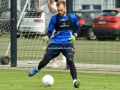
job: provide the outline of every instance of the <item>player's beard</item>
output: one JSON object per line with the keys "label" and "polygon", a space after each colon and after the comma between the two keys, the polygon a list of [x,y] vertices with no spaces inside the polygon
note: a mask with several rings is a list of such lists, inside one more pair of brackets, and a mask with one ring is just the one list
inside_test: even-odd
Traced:
{"label": "player's beard", "polygon": [[66,11],[64,11],[63,14],[58,14],[62,17],[66,16]]}

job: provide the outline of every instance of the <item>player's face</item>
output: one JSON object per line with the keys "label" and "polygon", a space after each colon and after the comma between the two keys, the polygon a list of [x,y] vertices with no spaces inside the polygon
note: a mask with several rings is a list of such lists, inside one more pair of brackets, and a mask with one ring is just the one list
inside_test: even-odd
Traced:
{"label": "player's face", "polygon": [[60,16],[65,16],[66,12],[66,7],[65,6],[61,4],[61,5],[57,7],[58,13]]}

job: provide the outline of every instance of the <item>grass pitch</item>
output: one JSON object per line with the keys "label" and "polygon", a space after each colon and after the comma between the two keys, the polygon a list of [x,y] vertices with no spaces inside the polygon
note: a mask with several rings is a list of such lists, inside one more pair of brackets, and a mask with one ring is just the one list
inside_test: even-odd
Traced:
{"label": "grass pitch", "polygon": [[[27,73],[28,75],[29,70],[20,70],[4,69],[0,69],[0,89],[3,90],[74,90],[73,84],[72,83],[72,79],[70,75],[69,70],[58,71],[56,70],[52,71],[44,70],[44,69],[42,70],[34,76],[32,77],[28,77]],[[120,74],[118,74],[112,73],[114,74],[108,73],[96,73],[82,72],[78,72],[78,77],[81,81],[81,85],[79,89],[77,90],[120,90]],[[55,82],[52,87],[45,87],[41,82],[43,76],[47,74],[53,75]]]}

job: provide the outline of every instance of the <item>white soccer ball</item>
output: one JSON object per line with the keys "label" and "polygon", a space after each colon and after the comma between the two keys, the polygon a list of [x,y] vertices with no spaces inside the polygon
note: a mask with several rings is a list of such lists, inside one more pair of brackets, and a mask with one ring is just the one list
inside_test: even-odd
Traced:
{"label": "white soccer ball", "polygon": [[42,81],[43,85],[49,87],[47,86],[52,86],[54,83],[54,78],[50,75],[45,75],[42,79]]}

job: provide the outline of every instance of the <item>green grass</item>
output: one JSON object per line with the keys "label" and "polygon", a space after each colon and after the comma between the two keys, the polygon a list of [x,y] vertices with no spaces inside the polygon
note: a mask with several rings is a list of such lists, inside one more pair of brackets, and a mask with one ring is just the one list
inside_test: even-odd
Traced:
{"label": "green grass", "polygon": [[98,64],[120,64],[120,62],[118,58],[120,58],[119,53],[120,55],[120,47],[119,49],[120,45],[120,41],[100,41],[94,40],[96,41],[81,40],[77,40],[75,43],[75,47],[76,51],[75,56],[75,61],[79,63],[90,63],[95,64],[93,63]]}
{"label": "green grass", "polygon": [[[42,70],[34,76],[32,77],[28,77],[27,75],[29,71],[30,70],[23,70],[15,69],[17,70],[7,69],[0,69],[0,86],[1,90],[74,90],[71,77],[69,71],[67,70],[59,71],[55,70],[49,71],[44,69]],[[81,85],[79,89],[80,90],[120,90],[120,74],[101,73],[82,72],[78,72],[78,77],[81,81]],[[55,82],[52,87],[44,87],[42,83],[41,82],[42,77],[47,74],[53,75]]]}

